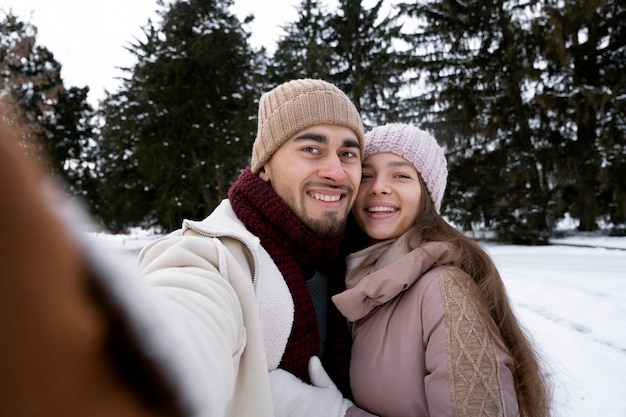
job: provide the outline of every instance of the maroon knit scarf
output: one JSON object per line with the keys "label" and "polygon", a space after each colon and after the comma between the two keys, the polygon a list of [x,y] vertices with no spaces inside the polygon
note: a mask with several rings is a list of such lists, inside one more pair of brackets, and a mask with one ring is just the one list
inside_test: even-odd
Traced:
{"label": "maroon knit scarf", "polygon": [[[292,295],[295,307],[294,322],[285,352],[280,363],[280,368],[287,370],[303,380],[308,381],[308,360],[313,355],[319,355],[319,332],[312,300],[302,272],[303,268],[323,269],[335,262],[339,252],[342,236],[332,239],[321,239],[298,219],[285,203],[274,191],[269,184],[254,174],[247,167],[229,190],[229,200],[238,218],[245,224],[249,231],[256,235],[277,266],[284,278]],[[343,317],[331,310],[335,305],[329,303],[329,332],[325,349],[331,351],[332,371],[328,370],[332,377],[335,373],[341,381],[347,366],[350,343],[342,338],[348,334],[339,329],[348,328]],[[329,275],[329,279],[335,281],[328,286],[331,292],[336,291],[336,278]],[[340,280],[343,287],[343,269]]]}

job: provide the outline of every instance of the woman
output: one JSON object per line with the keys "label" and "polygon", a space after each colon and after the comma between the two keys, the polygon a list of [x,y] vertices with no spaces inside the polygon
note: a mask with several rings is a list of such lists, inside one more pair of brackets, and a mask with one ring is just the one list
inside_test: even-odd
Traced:
{"label": "woman", "polygon": [[480,246],[448,224],[439,213],[447,176],[447,163],[442,150],[432,136],[416,127],[400,124],[390,124],[373,129],[365,137],[366,143],[361,184],[352,214],[356,223],[366,235],[365,240],[357,236],[353,242],[369,242],[366,248],[353,247],[356,252],[347,257],[347,290],[333,297],[333,301],[351,323],[353,342],[350,375],[355,403],[371,413],[386,417],[431,416],[521,416],[544,417],[550,413],[547,385],[532,347],[511,309],[502,280],[492,260]]}

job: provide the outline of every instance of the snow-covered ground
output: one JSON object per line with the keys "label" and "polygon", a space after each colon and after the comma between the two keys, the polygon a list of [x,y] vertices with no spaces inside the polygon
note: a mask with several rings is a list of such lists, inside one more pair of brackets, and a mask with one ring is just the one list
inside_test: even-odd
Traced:
{"label": "snow-covered ground", "polygon": [[[507,245],[485,245],[499,268],[516,312],[540,348],[555,385],[555,415],[561,417],[625,417],[626,411],[626,238],[597,241],[594,243],[620,249],[568,246],[527,247]],[[584,238],[584,245],[593,245],[594,240]]]}
{"label": "snow-covered ground", "polygon": [[[531,247],[485,243],[485,247],[498,265],[516,313],[538,346],[551,376],[554,387],[554,417],[626,417],[626,237],[594,237],[590,236],[555,240],[551,246]],[[106,249],[118,253],[124,262],[132,262],[141,248],[155,236],[143,233],[135,233],[128,235],[92,234],[96,243]]]}

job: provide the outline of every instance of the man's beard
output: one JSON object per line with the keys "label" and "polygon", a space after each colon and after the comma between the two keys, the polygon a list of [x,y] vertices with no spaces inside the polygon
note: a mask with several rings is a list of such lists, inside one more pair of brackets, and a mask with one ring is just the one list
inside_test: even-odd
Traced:
{"label": "man's beard", "polygon": [[346,224],[346,219],[341,220],[337,219],[337,212],[328,212],[324,214],[324,218],[318,219],[306,218],[301,220],[322,239],[331,239],[337,237],[345,230]]}
{"label": "man's beard", "polygon": [[[331,239],[337,237],[344,231],[346,226],[348,213],[340,213],[336,211],[331,211],[323,212],[321,218],[313,218],[308,215],[306,208],[306,201],[307,197],[304,192],[295,193],[287,186],[281,186],[273,184],[275,190],[287,205],[302,222],[322,239]],[[352,193],[350,190],[346,190],[346,196],[343,198],[351,199]],[[301,189],[307,189],[306,184]],[[343,217],[341,220],[339,216]]]}

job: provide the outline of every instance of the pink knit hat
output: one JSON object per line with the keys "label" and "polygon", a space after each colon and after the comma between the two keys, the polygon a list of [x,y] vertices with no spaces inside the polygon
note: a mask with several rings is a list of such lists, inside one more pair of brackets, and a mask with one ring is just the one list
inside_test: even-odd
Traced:
{"label": "pink knit hat", "polygon": [[413,164],[423,179],[437,211],[440,212],[441,203],[446,185],[448,172],[446,159],[443,150],[438,144],[435,138],[428,133],[416,127],[405,124],[389,124],[377,127],[365,134],[365,142],[364,159],[378,153],[390,152],[402,157]]}

